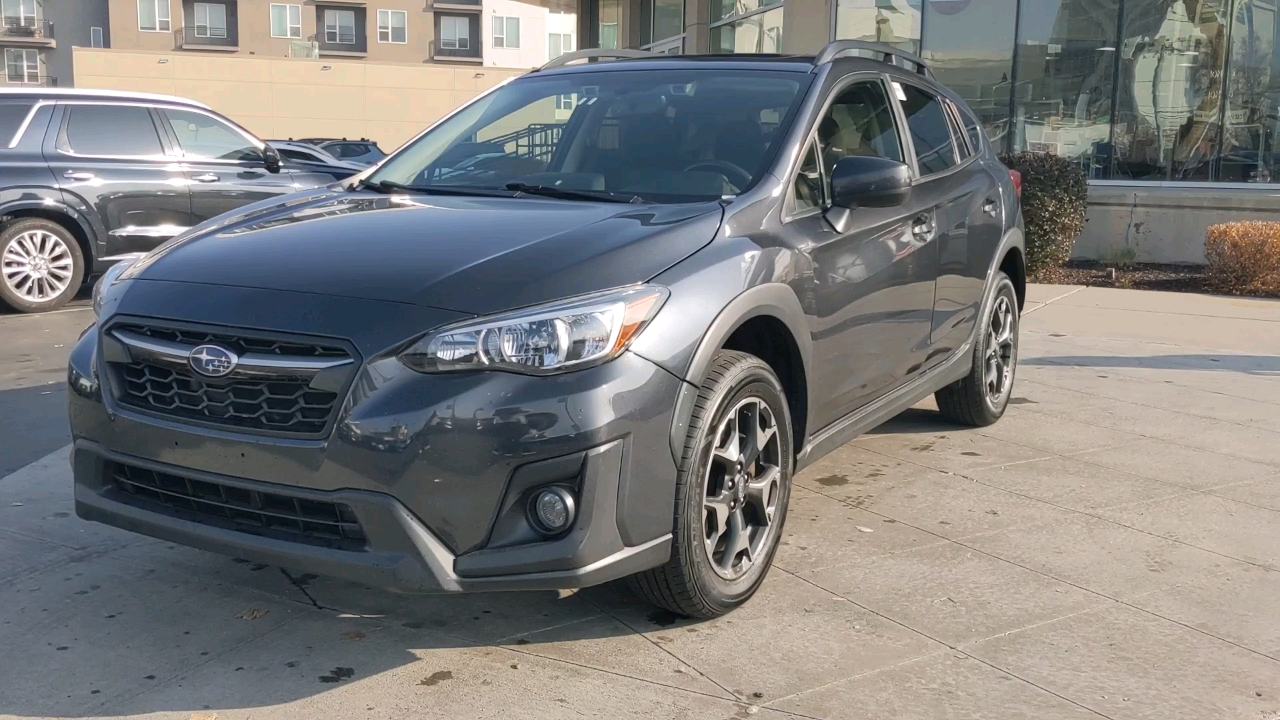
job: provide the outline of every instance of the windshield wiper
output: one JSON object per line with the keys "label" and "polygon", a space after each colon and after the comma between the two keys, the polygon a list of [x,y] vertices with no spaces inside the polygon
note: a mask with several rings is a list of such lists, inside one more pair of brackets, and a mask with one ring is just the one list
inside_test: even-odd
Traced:
{"label": "windshield wiper", "polygon": [[404,193],[493,197],[514,197],[513,193],[506,192],[501,190],[460,186],[439,186],[435,185],[425,186],[408,185],[386,180],[373,182],[363,177],[356,185],[387,194],[396,193]]}
{"label": "windshield wiper", "polygon": [[515,191],[519,194],[535,195],[568,200],[581,200],[623,203],[638,203],[644,201],[639,196],[622,194],[605,191],[575,190],[552,186],[510,182],[505,185],[507,190]]}

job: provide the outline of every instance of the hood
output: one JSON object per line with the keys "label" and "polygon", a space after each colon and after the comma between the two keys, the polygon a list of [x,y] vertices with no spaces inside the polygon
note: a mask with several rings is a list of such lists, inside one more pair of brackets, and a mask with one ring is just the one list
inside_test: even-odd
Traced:
{"label": "hood", "polygon": [[326,189],[254,205],[206,224],[156,249],[127,273],[130,278],[287,291],[420,305],[480,315],[649,280],[711,242],[719,226],[723,210],[718,203],[671,206],[562,201],[537,198],[499,198],[415,195],[389,196],[370,191],[350,192]]}

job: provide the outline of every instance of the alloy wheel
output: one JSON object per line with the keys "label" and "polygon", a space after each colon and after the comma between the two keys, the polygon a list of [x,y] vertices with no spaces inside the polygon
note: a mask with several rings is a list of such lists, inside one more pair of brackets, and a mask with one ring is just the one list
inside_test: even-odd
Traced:
{"label": "alloy wheel", "polygon": [[41,230],[32,230],[15,236],[4,250],[0,263],[0,271],[6,284],[18,297],[29,302],[38,303],[48,302],[58,297],[66,290],[74,275],[74,261],[71,251],[62,239],[51,233]]}
{"label": "alloy wheel", "polygon": [[782,479],[780,445],[776,418],[767,404],[759,397],[749,397],[740,401],[725,417],[716,431],[705,478],[703,536],[706,554],[717,574],[727,580],[735,580],[745,575],[763,557],[776,530],[776,515]]}
{"label": "alloy wheel", "polygon": [[1011,386],[1016,358],[1014,339],[1016,318],[1011,302],[1006,296],[1002,295],[997,297],[988,328],[984,378],[987,398],[993,407],[997,407]]}

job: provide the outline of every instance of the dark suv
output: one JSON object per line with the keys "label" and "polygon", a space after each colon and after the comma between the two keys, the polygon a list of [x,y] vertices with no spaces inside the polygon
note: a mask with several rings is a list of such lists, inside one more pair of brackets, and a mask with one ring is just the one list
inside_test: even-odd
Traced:
{"label": "dark suv", "polygon": [[244,129],[200,103],[171,97],[97,90],[0,89],[0,301],[26,313],[58,308],[75,296],[84,280],[134,252],[146,251],[205,220],[253,202],[333,182],[333,175],[282,163],[279,154]]}
{"label": "dark suv", "polygon": [[445,592],[580,587],[627,577],[652,601],[689,617],[722,614],[751,597],[769,568],[785,521],[793,474],[851,438],[934,393],[943,416],[970,425],[989,425],[1004,413],[1013,383],[1023,291],[1023,239],[1015,179],[994,157],[974,116],[955,95],[931,80],[919,59],[882,46],[841,41],[814,57],[637,57],[567,66],[572,59],[604,59],[603,50],[566,55],[467,104],[388,158],[371,175],[215,219],[103,278],[95,302],[99,319],[74,348],[69,367],[76,509],[80,516],[179,543],[378,586]]}

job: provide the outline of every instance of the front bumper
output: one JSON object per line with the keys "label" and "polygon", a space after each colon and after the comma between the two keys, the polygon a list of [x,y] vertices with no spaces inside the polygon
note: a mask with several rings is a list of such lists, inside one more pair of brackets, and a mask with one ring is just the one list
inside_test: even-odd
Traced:
{"label": "front bumper", "polygon": [[[329,433],[320,439],[280,438],[204,426],[136,412],[113,401],[109,370],[98,352],[99,328],[84,335],[71,354],[68,382],[77,514],[85,519],[211,551],[386,588],[418,592],[576,588],[613,580],[665,562],[669,556],[676,470],[667,439],[680,380],[641,357],[628,353],[605,365],[561,376],[529,377],[500,373],[426,377],[360,347],[373,361],[363,364]],[[317,546],[144,502],[121,492],[109,469],[120,465],[235,491],[267,493],[303,502],[340,503],[355,513],[367,541],[361,548]],[[565,535],[548,539],[533,534],[524,517],[524,501],[531,489],[552,482],[575,488],[578,517]]]}

